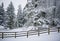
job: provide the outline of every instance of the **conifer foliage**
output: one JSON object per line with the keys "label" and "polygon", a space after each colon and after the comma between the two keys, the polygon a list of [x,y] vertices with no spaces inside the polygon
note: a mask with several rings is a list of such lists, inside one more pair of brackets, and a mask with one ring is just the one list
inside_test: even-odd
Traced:
{"label": "conifer foliage", "polygon": [[14,29],[14,20],[15,16],[14,11],[14,7],[12,2],[11,1],[8,7],[6,13],[7,13],[7,17],[8,16],[6,21],[8,21],[6,23],[8,28],[12,29],[13,27]]}

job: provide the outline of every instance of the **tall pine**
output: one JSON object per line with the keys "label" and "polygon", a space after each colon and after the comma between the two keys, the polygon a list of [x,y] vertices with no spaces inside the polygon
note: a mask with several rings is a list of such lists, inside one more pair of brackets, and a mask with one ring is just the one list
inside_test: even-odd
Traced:
{"label": "tall pine", "polygon": [[3,27],[4,23],[4,13],[5,15],[4,9],[4,5],[2,1],[2,4],[0,6],[0,25],[2,25]]}
{"label": "tall pine", "polygon": [[7,20],[6,25],[6,26],[11,29],[15,28],[14,27],[14,20],[15,16],[13,3],[11,1],[8,7],[6,13],[7,13],[6,17],[7,15],[6,19],[7,18],[6,22]]}
{"label": "tall pine", "polygon": [[22,27],[23,25],[23,15],[21,5],[19,5],[17,16],[17,27]]}

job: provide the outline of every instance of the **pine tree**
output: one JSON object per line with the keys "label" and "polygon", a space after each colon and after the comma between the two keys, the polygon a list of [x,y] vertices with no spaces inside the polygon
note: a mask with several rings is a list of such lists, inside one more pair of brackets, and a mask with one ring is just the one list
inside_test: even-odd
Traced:
{"label": "pine tree", "polygon": [[7,9],[6,14],[6,19],[7,19],[5,24],[7,25],[5,26],[11,29],[14,28],[14,20],[15,16],[14,11],[14,7],[12,2],[11,1]]}
{"label": "pine tree", "polygon": [[17,16],[17,27],[22,27],[23,25],[23,15],[21,7],[21,5],[19,5]]}
{"label": "pine tree", "polygon": [[0,7],[0,25],[2,25],[3,27],[4,23],[4,15],[5,13],[4,8],[4,4],[2,3]]}

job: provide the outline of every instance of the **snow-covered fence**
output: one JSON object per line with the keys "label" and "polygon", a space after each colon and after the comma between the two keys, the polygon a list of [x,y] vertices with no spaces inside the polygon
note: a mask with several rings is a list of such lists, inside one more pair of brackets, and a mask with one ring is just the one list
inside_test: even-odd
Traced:
{"label": "snow-covered fence", "polygon": [[24,31],[16,32],[0,32],[0,38],[4,39],[2,38],[14,37],[16,38],[17,37],[27,36],[28,39],[28,36],[34,35],[38,35],[39,36],[41,34],[46,33],[50,34],[50,32],[57,32],[58,31],[59,32],[60,31],[60,27],[54,28],[56,27],[53,28],[40,28],[42,29],[38,28],[39,29],[35,30]]}

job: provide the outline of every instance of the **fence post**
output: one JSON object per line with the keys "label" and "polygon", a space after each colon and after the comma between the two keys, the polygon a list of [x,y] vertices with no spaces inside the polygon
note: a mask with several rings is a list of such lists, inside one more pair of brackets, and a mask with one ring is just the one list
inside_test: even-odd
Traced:
{"label": "fence post", "polygon": [[58,33],[59,31],[59,26],[58,28]]}
{"label": "fence post", "polygon": [[15,39],[16,37],[16,31],[15,33]]}
{"label": "fence post", "polygon": [[27,32],[27,39],[28,37],[28,30]]}
{"label": "fence post", "polygon": [[3,40],[3,35],[4,35],[2,31],[2,38]]}
{"label": "fence post", "polygon": [[39,27],[38,30],[38,36],[40,36],[39,31]]}
{"label": "fence post", "polygon": [[48,34],[50,34],[50,28],[48,28]]}

